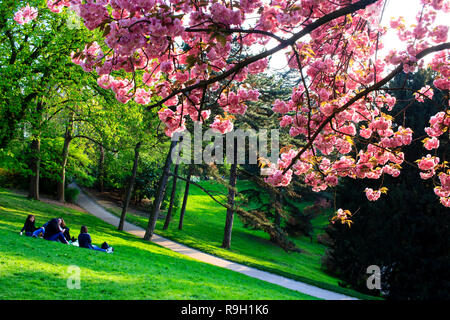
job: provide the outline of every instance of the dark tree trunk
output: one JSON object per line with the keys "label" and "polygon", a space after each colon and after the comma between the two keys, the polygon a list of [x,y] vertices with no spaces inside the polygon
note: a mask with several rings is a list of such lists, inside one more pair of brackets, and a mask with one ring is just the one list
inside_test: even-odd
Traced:
{"label": "dark tree trunk", "polygon": [[235,139],[234,143],[233,164],[231,165],[230,172],[229,182],[230,188],[228,194],[228,200],[227,205],[228,203],[229,208],[227,208],[226,221],[224,232],[224,237],[222,247],[228,249],[230,248],[231,244],[232,229],[233,227],[234,213],[235,199],[236,189],[235,191],[237,176],[237,142]]}
{"label": "dark tree trunk", "polygon": [[169,206],[165,221],[163,228],[163,230],[167,230],[169,226],[172,217],[172,213],[175,197],[176,193],[177,179],[179,167],[178,163],[175,165],[173,179],[172,188]]}
{"label": "dark tree trunk", "polygon": [[191,176],[193,172],[193,164],[191,164],[189,165],[188,174],[186,180],[186,182],[184,194],[183,201],[180,213],[179,224],[178,229],[182,231],[184,219],[185,213],[186,208],[189,194],[190,182]]}
{"label": "dark tree trunk", "polygon": [[30,177],[29,190],[28,198],[32,199],[39,200],[39,190],[40,170],[41,154],[40,156],[41,142],[40,138],[42,119],[42,113],[44,105],[41,101],[38,101],[35,112],[33,116],[34,119],[33,124],[32,142],[30,147],[31,151],[30,168],[32,172]]}
{"label": "dark tree trunk", "polygon": [[132,172],[132,176],[128,187],[125,201],[123,206],[120,220],[118,228],[118,230],[123,230],[124,223],[126,218],[126,215],[131,198],[136,178],[138,164],[140,148],[141,146],[141,142],[138,142],[135,147],[135,155]]}
{"label": "dark tree trunk", "polygon": [[66,128],[64,143],[62,154],[60,178],[58,182],[57,189],[57,193],[58,201],[63,202],[65,201],[65,173],[67,161],[69,153],[70,144],[72,139],[73,128],[74,114],[72,111],[69,116],[69,122]]}
{"label": "dark tree trunk", "polygon": [[[281,223],[281,216],[279,210],[282,209],[283,202],[282,201],[283,199],[281,194],[277,195],[275,195],[275,220],[274,222],[277,227],[280,227]],[[282,192],[280,188],[280,193]]]}
{"label": "dark tree trunk", "polygon": [[104,147],[101,145],[99,145],[99,149],[100,155],[99,155],[98,174],[98,187],[100,192],[103,192],[104,190],[104,164],[105,156]]}
{"label": "dark tree trunk", "polygon": [[39,200],[39,189],[40,167],[40,136],[34,136],[31,145],[31,163],[30,167],[32,171],[30,178],[29,193],[28,197],[31,199]]}
{"label": "dark tree trunk", "polygon": [[160,208],[163,200],[166,187],[170,170],[170,166],[172,162],[172,156],[171,158],[172,151],[177,142],[172,140],[169,150],[165,163],[162,176],[159,183],[158,188],[153,205],[153,206],[144,238],[145,240],[149,240],[152,238],[158,217],[160,212]]}

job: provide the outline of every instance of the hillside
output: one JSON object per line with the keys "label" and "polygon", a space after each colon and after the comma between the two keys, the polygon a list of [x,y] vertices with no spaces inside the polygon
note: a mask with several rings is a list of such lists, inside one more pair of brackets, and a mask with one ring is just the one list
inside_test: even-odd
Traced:
{"label": "hillside", "polygon": [[[195,261],[166,249],[121,232],[95,217],[83,212],[61,206],[28,200],[24,196],[5,189],[0,189],[0,299],[314,299],[311,297],[230,271]],[[73,235],[77,236],[81,225],[87,225],[94,243],[99,244],[105,240],[115,248],[114,254],[109,254],[18,235],[28,213],[36,215],[37,227],[54,217],[62,217],[71,229]],[[68,266],[78,266],[81,271],[81,290],[67,288]]]}
{"label": "hillside", "polygon": [[[156,233],[173,240],[214,255],[233,261],[307,283],[329,290],[363,299],[373,299],[373,297],[339,286],[339,279],[325,273],[321,267],[321,259],[327,247],[317,242],[316,236],[328,223],[329,210],[313,219],[314,233],[312,240],[306,237],[291,238],[302,251],[302,253],[288,253],[270,241],[268,235],[261,231],[246,228],[237,216],[234,220],[231,249],[227,250],[220,247],[222,243],[226,210],[215,202],[199,188],[193,185],[191,187],[182,231],[178,230],[179,215],[177,211],[168,230],[161,230],[165,220],[161,219],[157,222]],[[214,181],[203,181],[199,184],[210,191],[218,193],[226,192],[225,187]],[[127,216],[128,221],[145,228],[148,222],[147,216],[130,213]],[[251,187],[248,181],[238,181],[238,190]],[[112,205],[106,208],[116,215],[120,215],[121,209]],[[305,207],[311,203],[298,203],[299,208]],[[178,187],[180,191],[184,190],[184,183],[179,183]]]}

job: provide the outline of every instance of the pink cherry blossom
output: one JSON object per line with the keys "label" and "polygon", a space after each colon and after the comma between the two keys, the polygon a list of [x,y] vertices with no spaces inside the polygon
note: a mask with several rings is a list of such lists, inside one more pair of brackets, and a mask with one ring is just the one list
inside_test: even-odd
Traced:
{"label": "pink cherry blossom", "polygon": [[222,117],[218,116],[216,116],[213,123],[210,126],[214,131],[219,132],[222,134],[225,134],[232,131],[234,126],[233,127],[233,123],[228,119],[223,119]]}
{"label": "pink cherry blossom", "polygon": [[426,157],[424,157],[418,161],[418,165],[420,169],[425,171],[432,170],[433,170],[440,160],[438,157],[431,156],[429,153]]}
{"label": "pink cherry blossom", "polygon": [[[265,179],[276,187],[289,184],[294,175],[299,176],[314,191],[322,191],[337,184],[341,177],[379,179],[385,174],[397,177],[405,160],[401,149],[413,141],[413,130],[398,125],[393,110],[397,102],[385,87],[375,86],[393,72],[412,72],[429,66],[435,74],[433,88],[426,86],[415,93],[414,97],[421,102],[433,98],[434,90],[450,90],[450,65],[447,48],[448,26],[437,24],[437,13],[450,12],[450,4],[441,0],[422,0],[423,7],[411,26],[399,17],[389,23],[397,33],[398,47],[384,48],[387,29],[380,22],[384,1],[348,1],[302,0],[298,2],[249,0],[207,2],[203,5],[185,0],[57,0],[47,0],[49,10],[60,12],[63,7],[74,7],[87,28],[102,34],[103,41],[86,45],[83,50],[72,55],[73,62],[79,65],[87,72],[98,72],[98,86],[113,91],[118,100],[125,103],[131,100],[155,108],[168,136],[186,129],[186,121],[205,121],[215,130],[223,134],[231,131],[234,126],[231,114],[242,115],[261,97],[253,77],[269,69],[269,59],[279,59],[274,53],[286,51],[286,65],[299,80],[289,97],[280,96],[271,101],[263,101],[265,106],[271,106],[280,126],[289,131],[289,135],[305,142],[305,147],[298,146],[281,153],[271,166],[271,174]],[[439,138],[450,128],[450,115],[447,105],[429,120],[429,126],[424,129],[429,138],[423,142],[427,150],[439,149]],[[439,159],[429,156],[418,160],[421,178],[428,179],[440,173]],[[15,20],[22,24],[35,18],[35,10],[23,8],[16,13]],[[357,5],[358,9],[346,15],[329,16],[346,7]],[[378,199],[380,191],[367,188],[366,193],[371,201]],[[448,203],[440,185],[438,191],[441,202]],[[424,66],[424,54],[432,58],[428,66]],[[151,97],[160,97],[152,102]]]}
{"label": "pink cherry blossom", "polygon": [[134,98],[136,102],[140,104],[145,105],[149,104],[150,100],[151,100],[151,96],[150,92],[140,88],[139,87],[136,91],[135,98]]}
{"label": "pink cherry blossom", "polygon": [[172,72],[173,70],[173,66],[172,62],[168,61],[164,61],[166,62],[162,62],[160,68],[161,68],[161,72],[168,73]]}
{"label": "pink cherry blossom", "polygon": [[16,12],[14,16],[14,20],[19,24],[23,25],[28,23],[36,19],[38,14],[38,10],[36,8],[32,7],[28,4],[27,5]]}
{"label": "pink cherry blossom", "polygon": [[432,88],[428,85],[419,90],[418,93],[414,93],[414,95],[415,99],[419,102],[424,102],[424,96],[431,100],[433,97],[434,92]]}
{"label": "pink cherry blossom", "polygon": [[374,191],[372,188],[366,188],[365,190],[366,196],[369,201],[375,201],[379,199],[381,195],[381,191],[379,190]]}
{"label": "pink cherry blossom", "polygon": [[424,144],[424,147],[428,150],[437,149],[439,146],[439,139],[435,138],[437,137],[433,137],[431,138],[427,138]]}

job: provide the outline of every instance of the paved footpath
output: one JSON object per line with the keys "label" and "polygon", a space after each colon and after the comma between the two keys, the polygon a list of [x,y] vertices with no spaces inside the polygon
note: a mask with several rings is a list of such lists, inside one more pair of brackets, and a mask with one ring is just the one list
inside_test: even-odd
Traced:
{"label": "paved footpath", "polygon": [[[328,300],[356,300],[356,298],[337,293],[277,275],[226,260],[183,245],[160,236],[154,233],[151,241],[161,246],[200,261],[241,273],[251,277],[259,279],[268,282],[293,290],[318,298]],[[114,226],[118,226],[119,222],[119,218],[110,213],[80,190],[78,198],[78,205],[91,214]],[[124,227],[124,231],[134,235],[140,238],[144,238],[145,230],[135,225],[125,222]],[[73,184],[70,187],[79,189],[77,185]]]}

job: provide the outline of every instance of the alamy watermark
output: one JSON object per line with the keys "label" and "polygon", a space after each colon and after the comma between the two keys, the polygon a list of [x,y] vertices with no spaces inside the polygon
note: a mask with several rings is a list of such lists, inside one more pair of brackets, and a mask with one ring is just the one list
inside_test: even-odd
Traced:
{"label": "alamy watermark", "polygon": [[81,270],[78,266],[74,265],[72,265],[67,268],[67,272],[68,276],[66,283],[68,289],[75,290],[73,289],[80,290],[81,288]]}
{"label": "alamy watermark", "polygon": [[370,290],[376,289],[381,290],[381,270],[379,266],[375,265],[371,265],[367,268],[366,273],[370,275],[366,282],[367,288]]}
{"label": "alamy watermark", "polygon": [[234,164],[234,151],[236,155],[237,164],[258,164],[259,159],[264,159],[268,160],[272,163],[276,163],[279,156],[279,130],[276,129],[270,130],[270,150],[268,150],[269,144],[269,132],[266,128],[258,131],[251,129],[237,129],[225,134],[222,134],[213,129],[209,129],[203,132],[201,123],[195,121],[194,126],[193,134],[187,131],[174,133],[171,140],[179,143],[172,150],[172,161],[177,163],[190,164],[200,164],[204,163],[209,164],[222,164],[226,163],[230,164]]}

